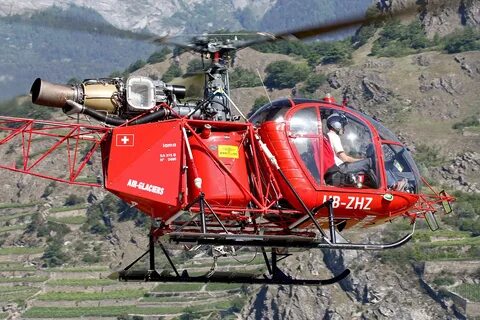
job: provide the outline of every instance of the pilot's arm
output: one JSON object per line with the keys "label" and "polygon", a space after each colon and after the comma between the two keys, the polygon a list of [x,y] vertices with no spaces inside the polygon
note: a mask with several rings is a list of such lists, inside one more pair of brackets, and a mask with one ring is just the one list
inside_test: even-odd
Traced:
{"label": "pilot's arm", "polygon": [[361,160],[361,159],[354,158],[346,154],[346,153],[343,148],[340,137],[336,134],[328,135],[331,142],[333,148],[338,158],[344,162],[344,163],[348,163],[355,162]]}
{"label": "pilot's arm", "polygon": [[338,153],[337,154],[338,158],[340,158],[343,162],[348,163],[355,162],[361,160],[361,159],[354,158],[348,155],[343,151]]}

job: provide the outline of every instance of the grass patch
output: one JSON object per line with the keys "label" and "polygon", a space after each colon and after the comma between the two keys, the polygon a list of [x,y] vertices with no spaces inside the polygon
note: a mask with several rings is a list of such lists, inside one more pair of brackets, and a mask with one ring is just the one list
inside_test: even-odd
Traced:
{"label": "grass patch", "polygon": [[0,248],[0,255],[19,254],[36,254],[44,252],[44,248],[36,247],[6,247],[4,248]]}
{"label": "grass patch", "polygon": [[203,283],[176,283],[174,284],[160,284],[153,289],[154,292],[191,292],[200,291],[201,289],[204,285]]}
{"label": "grass patch", "polygon": [[20,283],[39,282],[43,282],[49,279],[48,277],[34,276],[29,276],[25,277],[4,277],[0,278],[0,283]]}
{"label": "grass patch", "polygon": [[50,208],[49,212],[52,213],[64,212],[69,211],[85,209],[89,206],[84,204],[79,204],[77,205],[69,206],[65,206],[53,208]]}
{"label": "grass patch", "polygon": [[68,217],[48,217],[47,220],[52,222],[68,224],[82,224],[86,222],[87,221],[87,217],[85,216],[72,216]]}
{"label": "grass patch", "polygon": [[75,301],[94,300],[117,299],[125,299],[140,298],[145,294],[146,290],[142,289],[138,289],[134,290],[122,290],[106,292],[50,292],[43,294],[37,296],[36,299],[44,301]]}
{"label": "grass patch", "polygon": [[219,291],[228,290],[239,289],[243,286],[241,284],[233,283],[209,283],[206,288],[206,291]]}
{"label": "grass patch", "polygon": [[30,288],[30,290],[24,290],[8,292],[4,292],[0,293],[0,301],[5,302],[17,302],[21,303],[23,302],[32,296],[40,290],[39,288]]}
{"label": "grass patch", "polygon": [[29,216],[32,214],[29,212],[23,212],[21,213],[17,213],[17,214],[1,216],[0,218],[0,222],[1,222],[12,220],[21,217],[25,216]]}
{"label": "grass patch", "polygon": [[0,294],[12,293],[15,292],[26,291],[32,289],[32,287],[30,286],[21,285],[18,285],[14,286],[0,286]]}
{"label": "grass patch", "polygon": [[79,177],[76,179],[75,180],[76,182],[93,183],[98,183],[98,178],[95,176],[88,176],[86,177]]}
{"label": "grass patch", "polygon": [[7,319],[7,318],[9,314],[7,313],[0,312],[0,319]]}
{"label": "grass patch", "polygon": [[[254,253],[251,254],[253,255],[249,257],[241,256],[236,256],[236,260],[232,258],[224,259],[217,259],[217,266],[223,266],[232,265],[236,266],[243,265],[264,265],[264,260],[262,255],[258,255],[253,259]],[[213,260],[207,262],[199,263],[195,263],[191,262],[186,264],[182,264],[182,268],[192,268],[211,267],[213,263]]]}
{"label": "grass patch", "polygon": [[[145,308],[134,306],[112,306],[110,307],[77,307],[73,308],[51,307],[33,307],[27,310],[23,315],[24,318],[64,318],[87,317],[107,317],[124,316],[129,314],[144,315],[167,314],[183,313],[185,308],[181,307],[161,307]],[[232,301],[226,300],[215,303],[211,303],[189,307],[190,312],[199,312],[208,310],[213,311],[223,310],[228,308],[232,305]]]}
{"label": "grass patch", "polygon": [[465,237],[461,239],[448,240],[442,241],[436,241],[432,243],[417,243],[416,245],[423,247],[448,247],[455,246],[476,245],[480,245],[480,236],[478,237]]}
{"label": "grass patch", "polygon": [[4,209],[21,208],[33,207],[40,203],[36,202],[34,203],[21,204],[19,203],[0,203],[0,209]]}
{"label": "grass patch", "polygon": [[12,231],[21,230],[25,228],[25,226],[24,225],[14,224],[14,225],[2,227],[0,227],[0,233],[3,233]]}
{"label": "grass patch", "polygon": [[460,295],[461,296],[471,301],[476,302],[480,302],[480,284],[468,284],[464,283],[454,288],[453,291]]}
{"label": "grass patch", "polygon": [[[171,302],[179,302],[179,297],[177,296],[168,296],[164,297],[150,296],[145,296],[147,297],[143,297],[141,301],[144,302],[160,303]],[[191,301],[200,302],[209,299],[213,298],[208,296],[204,296],[198,297],[193,295],[191,296],[183,296],[181,299],[182,302],[186,302]]]}
{"label": "grass patch", "polygon": [[79,267],[59,268],[52,268],[46,269],[46,271],[55,272],[97,272],[110,271],[109,267],[103,266],[85,266],[83,267]]}
{"label": "grass patch", "polygon": [[33,266],[24,266],[23,264],[17,263],[5,262],[7,263],[0,263],[0,272],[5,271],[34,271],[37,269]]}
{"label": "grass patch", "polygon": [[107,279],[59,279],[55,280],[51,280],[46,283],[47,285],[52,286],[77,286],[84,287],[95,286],[99,286],[114,285],[119,284],[119,281],[115,280]]}

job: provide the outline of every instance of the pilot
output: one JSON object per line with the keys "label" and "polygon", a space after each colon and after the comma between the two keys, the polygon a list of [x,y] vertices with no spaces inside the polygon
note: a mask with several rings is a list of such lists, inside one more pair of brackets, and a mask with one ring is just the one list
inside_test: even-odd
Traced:
{"label": "pilot", "polygon": [[[343,114],[333,113],[327,119],[327,127],[329,130],[327,134],[330,144],[334,152],[334,156],[335,166],[327,170],[326,177],[336,172],[339,172],[343,174],[353,174],[363,172],[368,174],[371,176],[373,173],[370,159],[360,159],[347,155],[343,147],[340,137],[344,133],[345,127],[349,121]],[[328,184],[329,179],[326,178]]]}

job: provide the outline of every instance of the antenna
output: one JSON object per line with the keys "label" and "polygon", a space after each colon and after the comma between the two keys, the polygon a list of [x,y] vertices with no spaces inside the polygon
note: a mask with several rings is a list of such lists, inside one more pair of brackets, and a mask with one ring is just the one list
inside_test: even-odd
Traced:
{"label": "antenna", "polygon": [[266,95],[269,101],[270,104],[271,102],[271,100],[265,85],[264,86],[264,82],[258,69],[258,67],[256,70],[263,87]]}

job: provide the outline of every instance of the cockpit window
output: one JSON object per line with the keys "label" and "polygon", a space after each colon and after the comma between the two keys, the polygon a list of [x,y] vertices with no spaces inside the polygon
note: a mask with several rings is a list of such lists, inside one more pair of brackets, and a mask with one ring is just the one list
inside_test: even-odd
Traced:
{"label": "cockpit window", "polygon": [[290,130],[291,134],[300,136],[313,135],[318,135],[318,121],[317,117],[316,108],[305,108],[298,111],[291,117],[290,122]]}
{"label": "cockpit window", "polygon": [[326,184],[374,188],[378,188],[380,186],[378,161],[375,150],[375,146],[372,133],[367,125],[361,119],[350,113],[339,110],[326,107],[321,107],[321,114],[323,133],[327,137],[333,151],[335,166],[326,172],[331,176],[325,178]]}
{"label": "cockpit window", "polygon": [[289,139],[293,144],[301,160],[311,176],[317,184],[321,184],[320,174],[321,170],[320,163],[321,155],[319,147],[319,125],[317,113],[317,108],[311,107],[298,110],[298,111],[293,114],[289,121]]}
{"label": "cockpit window", "polygon": [[402,145],[383,143],[382,148],[384,158],[387,181],[387,187],[390,189],[405,192],[418,193],[420,185],[420,175],[413,159],[407,149]]}
{"label": "cockpit window", "polygon": [[376,129],[380,137],[384,141],[382,144],[382,149],[385,165],[387,181],[387,186],[389,189],[414,193],[418,193],[421,185],[421,178],[418,169],[412,156],[405,146],[403,146],[398,138],[394,133],[384,126],[378,121],[366,115],[363,115]]}
{"label": "cockpit window", "polygon": [[250,117],[249,121],[257,126],[267,121],[275,121],[279,122],[284,121],[284,117],[286,112],[291,108],[291,101],[287,99],[280,99],[282,100],[277,100],[263,106],[254,113],[252,117]]}

